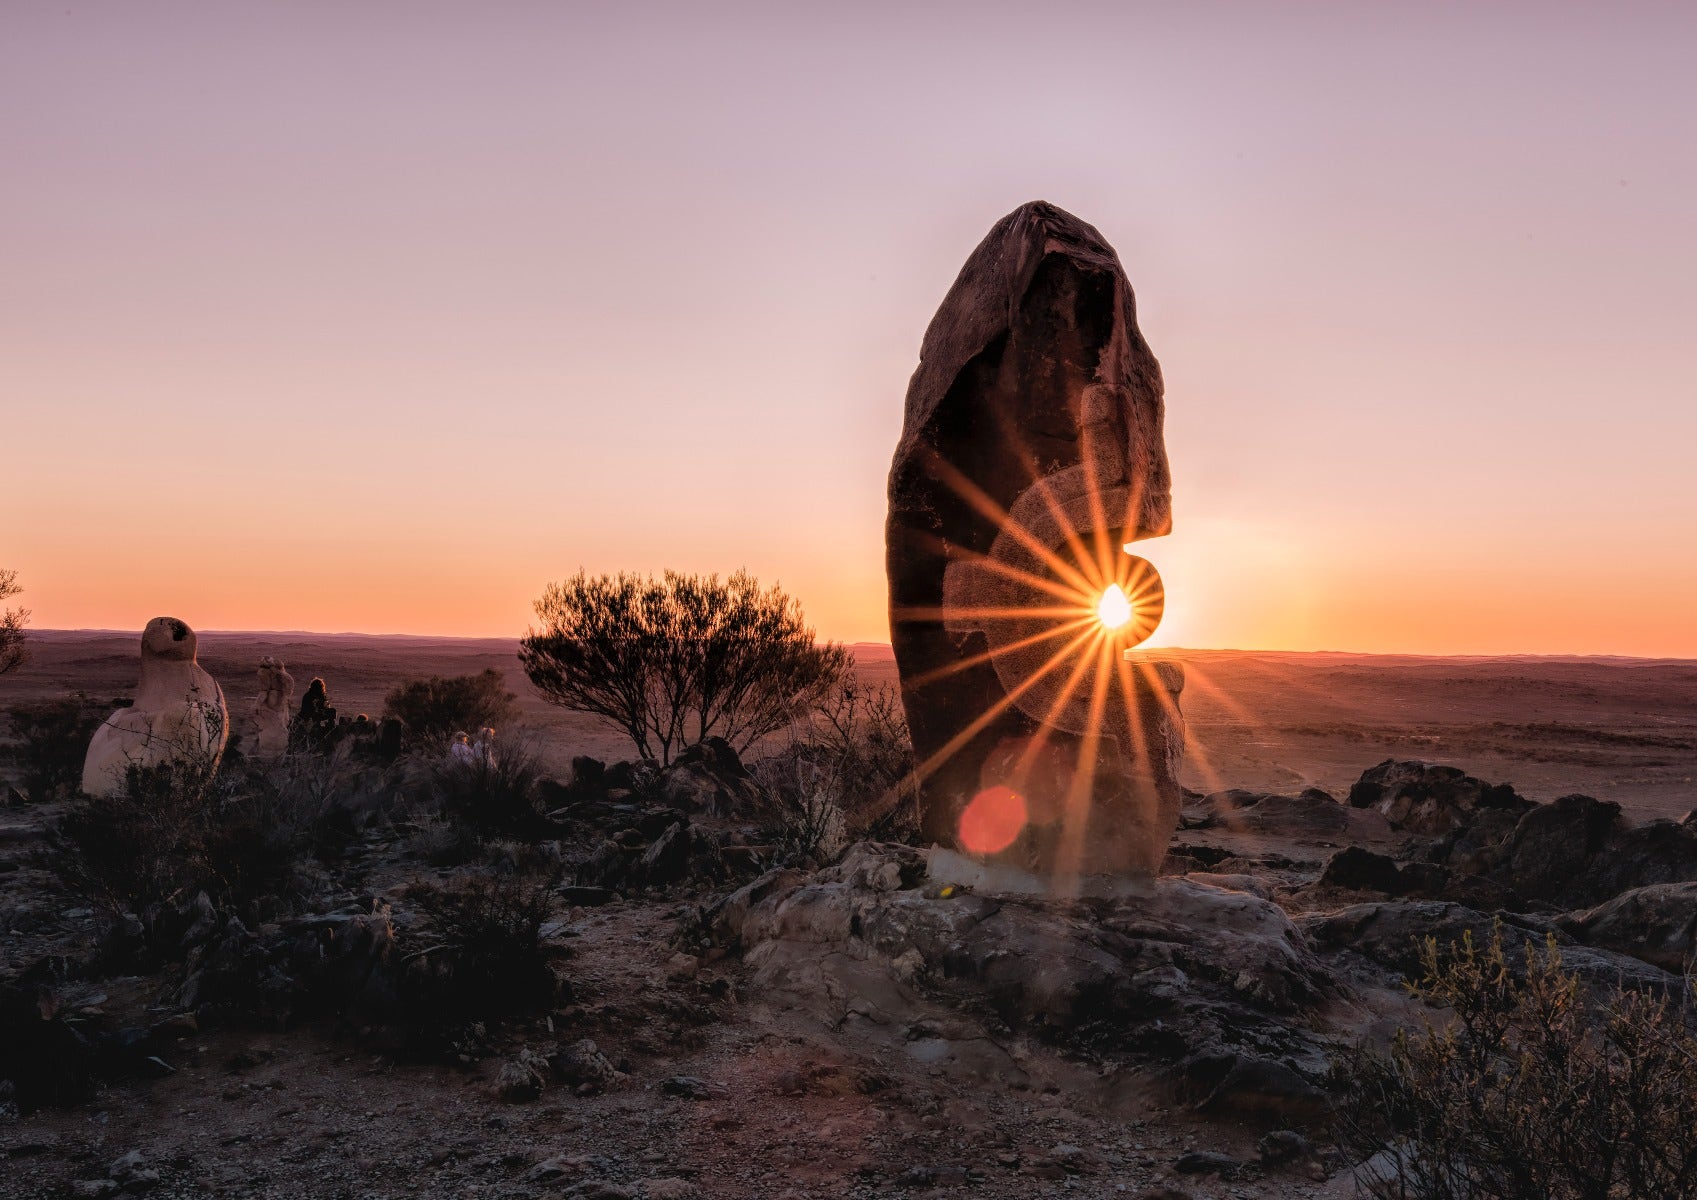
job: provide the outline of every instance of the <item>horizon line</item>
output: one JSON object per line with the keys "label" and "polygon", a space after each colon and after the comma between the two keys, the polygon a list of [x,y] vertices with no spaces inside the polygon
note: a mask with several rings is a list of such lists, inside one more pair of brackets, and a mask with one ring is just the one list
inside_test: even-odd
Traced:
{"label": "horizon line", "polygon": [[[1239,647],[1170,647],[1148,647],[1148,653],[1201,654],[1254,654],[1459,660],[1543,659],[1576,659],[1647,663],[1697,663],[1697,657],[1674,655],[1631,655],[1596,652],[1551,651],[1547,652],[1469,652],[1447,653],[1385,650],[1311,649],[1304,650]],[[396,632],[380,633],[361,631],[213,629],[195,629],[197,636],[213,635],[259,637],[373,638],[471,642],[521,641],[523,635],[484,635]],[[31,628],[29,634],[140,636],[140,630],[105,627]],[[846,648],[873,647],[894,651],[889,641],[859,640],[841,642]]]}

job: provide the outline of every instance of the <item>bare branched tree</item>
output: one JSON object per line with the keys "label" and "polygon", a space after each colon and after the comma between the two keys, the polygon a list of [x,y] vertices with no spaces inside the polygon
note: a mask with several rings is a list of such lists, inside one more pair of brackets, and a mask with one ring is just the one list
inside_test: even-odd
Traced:
{"label": "bare branched tree", "polygon": [[[10,608],[0,611],[0,676],[20,666],[28,652],[24,630],[30,616],[29,610],[21,608]],[[0,568],[0,602],[22,593],[22,589],[16,580],[16,571]]]}
{"label": "bare branched tree", "polygon": [[519,657],[530,680],[547,699],[566,708],[596,714],[629,734],[640,756],[668,764],[676,751],[718,735],[742,751],[810,709],[850,670],[851,658],[840,643],[818,643],[797,602],[776,586],[764,588],[744,571],[729,577],[685,575],[668,571],[659,579],[629,574],[591,577],[582,572],[562,584],[551,584],[535,606],[542,628],[529,631]]}

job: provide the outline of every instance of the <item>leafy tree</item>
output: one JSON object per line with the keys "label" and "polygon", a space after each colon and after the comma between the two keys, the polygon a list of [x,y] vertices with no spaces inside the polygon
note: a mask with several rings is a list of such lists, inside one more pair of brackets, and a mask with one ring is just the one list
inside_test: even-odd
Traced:
{"label": "leafy tree", "polygon": [[[21,608],[10,608],[0,612],[0,676],[20,666],[27,654],[24,629],[30,617],[29,610]],[[0,602],[18,594],[23,590],[16,582],[16,571],[0,568]]]}
{"label": "leafy tree", "polygon": [[565,708],[596,714],[629,734],[640,756],[669,764],[675,751],[719,735],[741,752],[809,710],[850,670],[851,658],[839,643],[818,643],[796,600],[776,586],[765,588],[744,571],[725,579],[667,571],[660,579],[624,573],[592,577],[583,572],[562,584],[551,584],[535,606],[542,628],[531,630],[521,644],[520,659],[529,679],[547,699]]}
{"label": "leafy tree", "polygon": [[398,685],[386,695],[383,715],[401,720],[413,738],[431,745],[445,745],[455,731],[475,732],[484,727],[502,728],[517,719],[516,695],[507,690],[503,673],[491,668],[477,674],[450,677],[432,676],[427,679],[414,679]]}

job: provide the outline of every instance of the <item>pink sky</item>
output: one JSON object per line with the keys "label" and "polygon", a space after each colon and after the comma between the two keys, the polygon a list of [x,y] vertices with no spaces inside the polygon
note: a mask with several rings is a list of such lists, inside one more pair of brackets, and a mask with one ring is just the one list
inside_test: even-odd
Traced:
{"label": "pink sky", "polygon": [[1697,656],[1697,225],[1697,17],[1686,5],[1048,4],[1039,5],[71,4],[0,7],[0,542],[40,627],[135,627],[163,612],[204,627],[518,634],[542,585],[577,570],[748,569],[793,591],[827,636],[884,640],[884,482],[923,328],[961,263],[994,219],[1027,199],[1048,198],[1095,224],[1120,251],[1167,381],[1176,532],[1144,550],[1167,577],[1165,644],[1442,652],[1589,652]]}

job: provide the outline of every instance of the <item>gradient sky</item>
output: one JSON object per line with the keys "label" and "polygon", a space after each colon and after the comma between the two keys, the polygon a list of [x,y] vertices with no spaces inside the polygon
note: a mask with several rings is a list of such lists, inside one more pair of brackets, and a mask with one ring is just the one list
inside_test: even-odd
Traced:
{"label": "gradient sky", "polygon": [[34,3],[10,0],[0,17],[0,565],[18,569],[38,627],[135,627],[164,612],[202,627],[519,634],[544,583],[577,570],[748,569],[795,592],[825,635],[886,639],[882,536],[886,475],[923,329],[962,262],[993,221],[1025,200],[1047,198],[1095,224],[1120,252],[1166,378],[1176,533],[1145,546],[1168,582],[1164,644],[1453,653],[1554,652],[1697,656],[1697,27],[1691,5],[1103,4]]}

